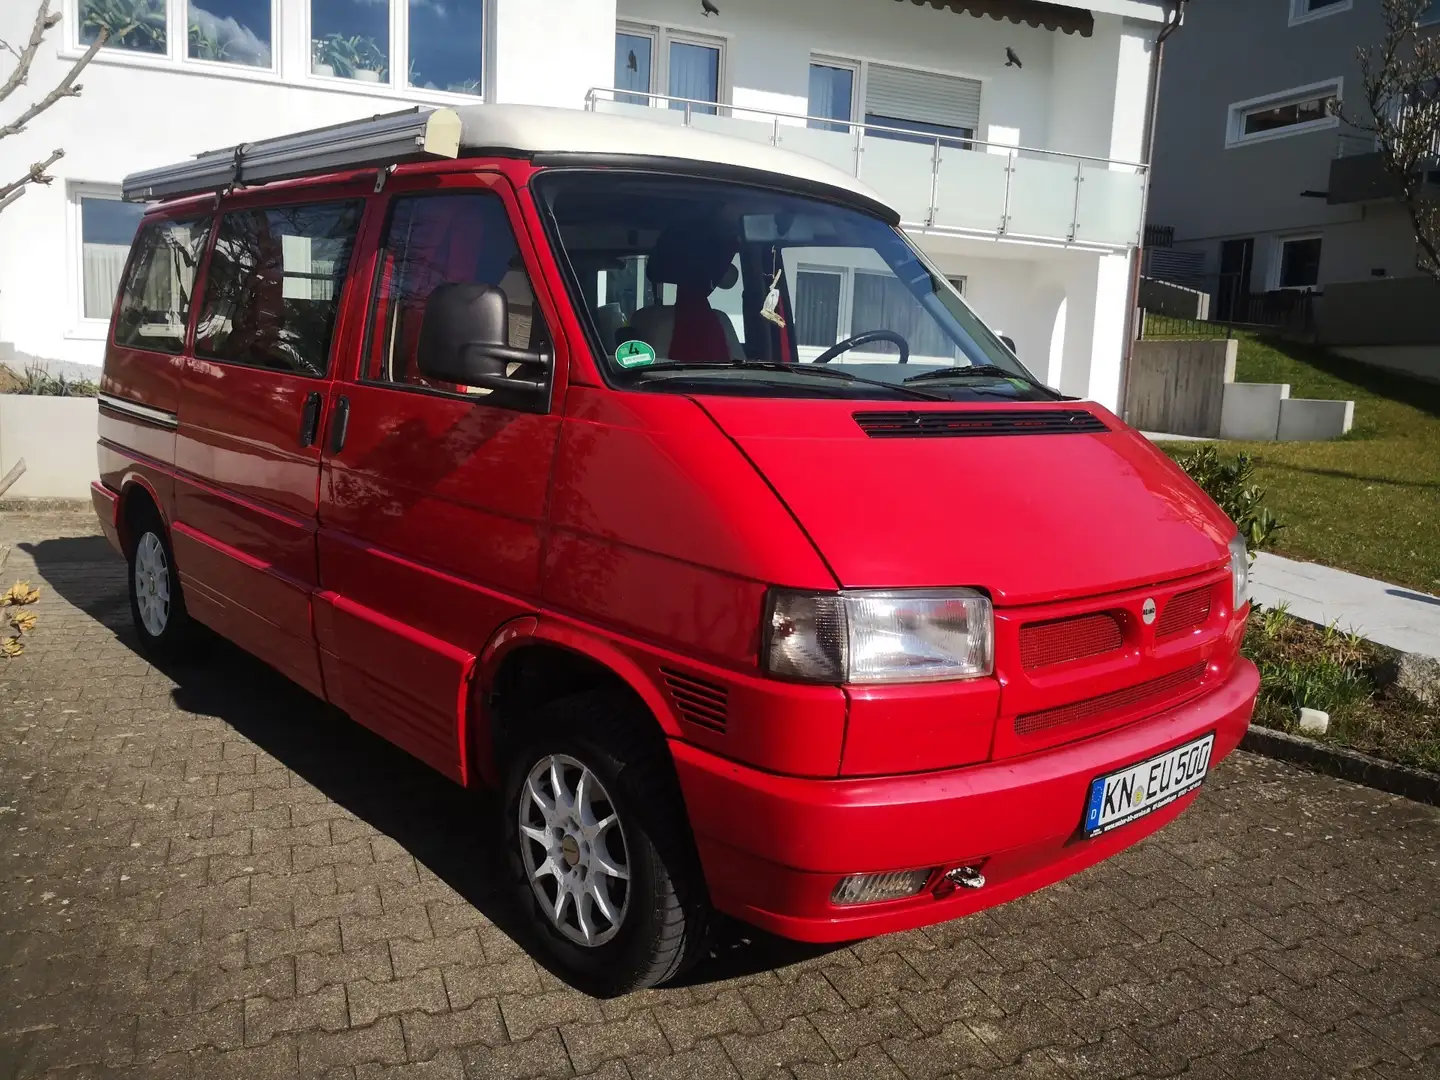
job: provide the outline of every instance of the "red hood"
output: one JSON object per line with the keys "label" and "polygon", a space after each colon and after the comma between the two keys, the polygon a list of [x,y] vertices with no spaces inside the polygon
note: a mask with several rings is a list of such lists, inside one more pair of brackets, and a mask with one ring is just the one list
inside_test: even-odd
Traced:
{"label": "red hood", "polygon": [[873,438],[855,422],[854,412],[968,410],[976,406],[706,397],[699,402],[758,468],[809,535],[843,587],[975,586],[987,590],[998,604],[1014,605],[1093,595],[1177,578],[1226,563],[1234,525],[1176,465],[1107,411],[1087,403],[1055,406],[1091,410],[1113,429],[1103,434]]}

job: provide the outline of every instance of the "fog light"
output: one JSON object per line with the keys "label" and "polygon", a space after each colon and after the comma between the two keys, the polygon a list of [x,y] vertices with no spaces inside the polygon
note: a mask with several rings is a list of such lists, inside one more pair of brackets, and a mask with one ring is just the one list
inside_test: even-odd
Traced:
{"label": "fog light", "polygon": [[874,903],[905,898],[918,894],[924,887],[932,873],[932,869],[852,875],[840,880],[832,894],[832,903],[839,905],[849,905]]}

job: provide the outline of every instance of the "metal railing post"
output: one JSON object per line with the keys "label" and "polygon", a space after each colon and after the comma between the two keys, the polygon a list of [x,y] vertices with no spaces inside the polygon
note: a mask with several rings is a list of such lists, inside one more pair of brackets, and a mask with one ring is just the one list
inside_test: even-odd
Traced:
{"label": "metal railing post", "polygon": [[938,180],[941,161],[941,141],[938,136],[934,142],[934,148],[932,158],[932,171],[930,195],[926,223],[927,227],[933,227],[936,223],[938,190]]}
{"label": "metal railing post", "polygon": [[852,130],[855,142],[854,153],[854,175],[858,180],[861,176],[861,164],[864,151],[863,141],[864,135],[864,127],[857,125],[852,125]]}
{"label": "metal railing post", "polygon": [[779,122],[780,118],[779,114],[774,114],[773,118],[772,139],[772,146],[779,147]]}
{"label": "metal railing post", "polygon": [[1078,231],[1078,213],[1081,185],[1083,181],[1083,161],[1077,161],[1074,188],[1074,198],[1072,210],[1072,220],[1068,240],[1074,242]]}
{"label": "metal railing post", "polygon": [[1012,149],[1007,152],[1006,176],[1004,196],[1001,219],[997,235],[1004,235],[1008,229],[1010,218],[1010,205],[1013,175],[1015,170],[1015,151]]}
{"label": "metal railing post", "polygon": [[688,127],[691,126],[693,105],[690,101],[686,101],[684,109],[684,126]]}

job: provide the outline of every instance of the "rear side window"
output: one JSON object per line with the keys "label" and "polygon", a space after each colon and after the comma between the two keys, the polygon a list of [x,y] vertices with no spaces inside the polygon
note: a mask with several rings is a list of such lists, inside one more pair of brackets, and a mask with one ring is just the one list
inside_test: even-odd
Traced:
{"label": "rear side window", "polygon": [[533,290],[502,200],[492,193],[475,193],[407,196],[394,199],[383,244],[364,376],[369,380],[484,395],[489,391],[435,384],[418,374],[416,351],[428,299],[439,285],[456,282],[496,286],[506,295],[508,315],[507,343],[514,348],[532,350],[549,343],[541,315],[536,308]]}
{"label": "rear side window", "polygon": [[206,358],[312,376],[326,375],[336,318],[363,205],[359,200],[237,211],[222,216],[210,262],[196,335],[195,354]]}
{"label": "rear side window", "polygon": [[133,243],[133,253],[123,284],[114,330],[115,343],[124,347],[177,354],[183,350],[197,266],[206,244],[210,225],[209,219],[153,221],[141,227]]}

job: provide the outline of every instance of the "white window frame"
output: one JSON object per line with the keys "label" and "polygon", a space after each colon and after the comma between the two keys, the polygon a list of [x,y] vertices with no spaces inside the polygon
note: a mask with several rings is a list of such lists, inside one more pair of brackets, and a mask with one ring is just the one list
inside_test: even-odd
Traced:
{"label": "white window frame", "polygon": [[968,275],[958,274],[956,275],[946,275],[946,279],[956,290],[959,295],[963,298],[965,295],[968,282]]}
{"label": "white window frame", "polygon": [[726,116],[731,102],[728,55],[729,40],[725,37],[682,28],[617,20],[614,33],[646,37],[652,41],[651,77],[649,91],[631,90],[624,93],[638,95],[644,93],[651,98],[652,107],[669,108],[669,59],[671,42],[718,49],[717,92],[716,111]]}
{"label": "white window frame", "polygon": [[122,201],[120,185],[96,182],[71,180],[66,183],[66,248],[66,269],[67,317],[63,336],[68,340],[104,341],[108,338],[110,317],[90,318],[85,316],[84,295],[84,262],[81,199],[108,199],[114,201]]}
{"label": "white window frame", "polygon": [[[836,342],[845,340],[853,334],[852,323],[853,313],[854,267],[801,262],[796,264],[795,271],[797,278],[800,273],[824,274],[840,279],[840,291],[837,312]],[[803,346],[796,343],[797,354],[803,362],[808,362],[825,352],[826,346]]]}
{"label": "white window frame", "polygon": [[1353,0],[1346,0],[1318,8],[1311,9],[1311,0],[1290,0],[1289,17],[1289,26],[1295,26],[1351,10],[1353,6]]}
{"label": "white window frame", "polygon": [[1305,286],[1285,286],[1281,284],[1285,246],[1291,243],[1315,240],[1321,241],[1323,254],[1323,234],[1319,232],[1305,232],[1281,235],[1275,238],[1270,270],[1267,276],[1267,286],[1270,291],[1283,291],[1309,292],[1319,288],[1318,271],[1316,284]]}
{"label": "white window frame", "polygon": [[[862,81],[865,65],[861,60],[830,55],[811,53],[807,63],[807,92],[806,115],[810,118],[808,94],[808,76],[810,66],[820,66],[850,70],[853,74],[851,108],[848,122],[852,124],[863,123],[864,116],[862,105]],[[830,121],[838,124],[843,121]]]}
{"label": "white window frame", "polygon": [[[396,74],[394,56],[404,56],[408,73],[408,0],[390,0],[391,71],[389,81],[373,83],[314,75],[311,69],[311,0],[271,0],[271,68],[262,68],[236,63],[195,59],[188,57],[188,0],[163,0],[166,7],[167,51],[163,54],[143,53],[116,47],[100,48],[92,63],[178,71],[244,81],[275,83],[412,102],[419,101],[452,104],[473,104],[494,100],[496,0],[482,0],[482,75],[479,95],[407,86]],[[81,0],[62,0],[65,27],[60,59],[74,61],[89,47],[81,42],[80,12]],[[286,35],[285,6],[292,1],[302,6],[303,48]]]}
{"label": "white window frame", "polygon": [[1339,124],[1339,116],[1331,116],[1258,133],[1245,134],[1243,125],[1246,116],[1261,109],[1300,103],[1333,93],[1337,99],[1343,100],[1343,76],[1318,82],[1231,104],[1228,108],[1225,145],[1227,149],[1282,138],[1287,138],[1317,131],[1335,129]]}

